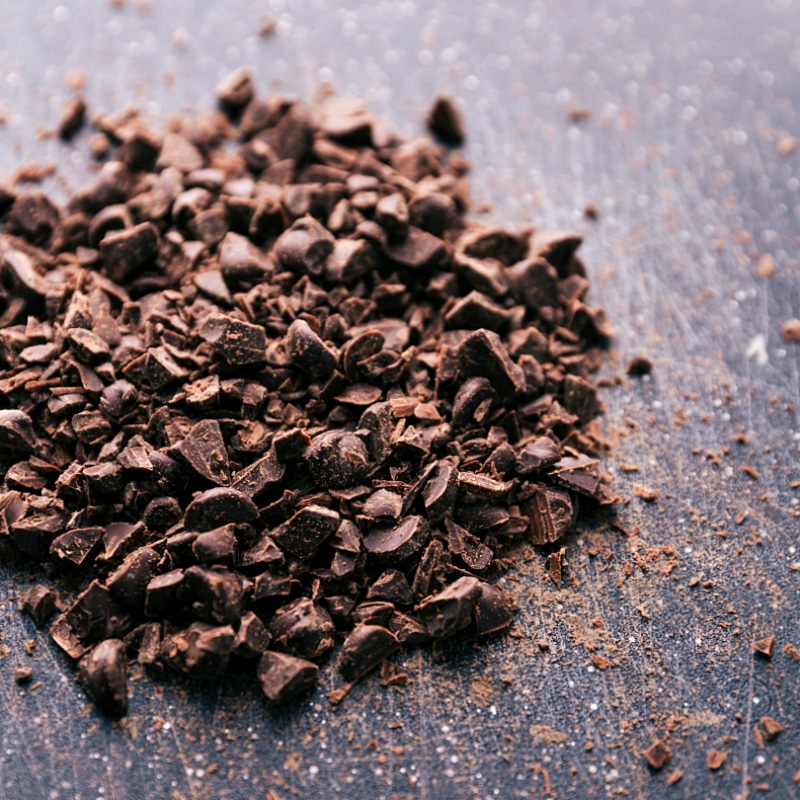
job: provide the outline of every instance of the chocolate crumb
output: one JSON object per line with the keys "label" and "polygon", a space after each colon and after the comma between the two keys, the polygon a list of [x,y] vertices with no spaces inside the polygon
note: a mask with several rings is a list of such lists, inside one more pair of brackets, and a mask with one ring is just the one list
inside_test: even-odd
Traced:
{"label": "chocolate crumb", "polygon": [[656,739],[642,754],[647,761],[650,767],[654,770],[660,770],[672,759],[672,753],[666,744],[660,740]]}

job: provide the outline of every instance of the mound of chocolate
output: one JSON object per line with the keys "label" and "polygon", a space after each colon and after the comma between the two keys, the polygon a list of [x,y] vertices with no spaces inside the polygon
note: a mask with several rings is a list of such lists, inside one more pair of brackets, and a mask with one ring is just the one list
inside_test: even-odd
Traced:
{"label": "mound of chocolate", "polygon": [[[128,659],[208,680],[249,662],[270,703],[288,702],[315,684],[319,660],[340,643],[339,669],[346,681],[356,681],[399,649],[468,631],[489,635],[512,624],[513,598],[493,583],[501,569],[497,555],[524,538],[542,546],[558,540],[573,524],[577,502],[604,503],[612,500],[600,471],[597,392],[589,380],[610,330],[602,310],[583,303],[588,285],[575,234],[502,230],[468,223],[467,163],[429,138],[400,142],[360,101],[330,96],[315,108],[282,96],[257,97],[249,74],[240,70],[219,85],[220,111],[173,119],[163,135],[131,113],[95,119],[94,151],[105,156],[93,183],[60,205],[43,193],[2,186],[0,200],[0,559],[48,563],[81,590],[68,599],[35,585],[20,604],[41,625],[57,610],[50,633],[74,660],[89,696],[112,714],[126,713]],[[428,124],[452,143],[460,140],[463,126],[452,102],[439,99]]]}

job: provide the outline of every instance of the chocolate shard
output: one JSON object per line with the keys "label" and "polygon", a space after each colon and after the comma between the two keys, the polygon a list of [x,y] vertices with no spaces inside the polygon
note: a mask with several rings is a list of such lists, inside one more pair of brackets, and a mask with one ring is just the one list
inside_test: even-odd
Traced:
{"label": "chocolate shard", "polygon": [[395,611],[390,618],[387,627],[398,639],[403,645],[412,646],[423,645],[429,643],[431,638],[425,625],[411,615],[399,611]]}
{"label": "chocolate shard", "polygon": [[335,239],[331,233],[312,217],[308,216],[299,219],[276,240],[273,250],[275,257],[281,269],[318,276],[323,273],[327,260],[333,250]]}
{"label": "chocolate shard", "polygon": [[403,194],[398,192],[381,197],[375,208],[375,219],[391,238],[402,238],[407,235],[409,228],[409,211]]}
{"label": "chocolate shard", "polygon": [[124,716],[128,709],[128,685],[127,674],[128,670],[124,642],[119,639],[109,639],[101,642],[82,658],[78,666],[78,680],[94,704],[106,713],[116,716]]}
{"label": "chocolate shard", "polygon": [[111,231],[105,235],[99,246],[100,254],[110,279],[121,284],[130,276],[146,270],[153,270],[156,266],[159,243],[158,229],[150,222],[144,222],[139,225],[120,231]]}
{"label": "chocolate shard", "polygon": [[308,597],[300,597],[277,610],[268,627],[272,640],[272,645],[277,649],[302,658],[318,658],[333,647],[334,642],[335,628],[327,611]]}
{"label": "chocolate shard", "polygon": [[36,450],[37,441],[30,416],[25,412],[14,409],[2,409],[0,413],[0,458],[11,457],[25,457]]}
{"label": "chocolate shard", "polygon": [[69,328],[66,333],[66,338],[71,349],[79,360],[90,365],[96,365],[109,360],[111,356],[111,351],[109,346],[101,337],[90,331],[82,328]]}
{"label": "chocolate shard", "polygon": [[406,235],[403,239],[391,240],[387,243],[385,250],[387,256],[396,264],[401,267],[414,270],[434,269],[442,263],[447,253],[446,245],[440,238],[418,228],[414,226],[410,226]]}
{"label": "chocolate shard", "polygon": [[340,516],[336,511],[317,505],[311,504],[303,508],[295,514],[284,524],[272,532],[272,538],[283,549],[302,559],[310,558],[319,546],[336,532],[340,524]]}
{"label": "chocolate shard", "polygon": [[50,557],[62,568],[80,567],[85,563],[90,563],[92,554],[96,554],[98,545],[104,532],[103,527],[89,527],[72,529],[56,537],[50,545]]}
{"label": "chocolate shard", "polygon": [[327,280],[333,282],[350,282],[370,272],[378,267],[379,263],[377,252],[371,243],[363,239],[337,239],[325,265],[324,273]]}
{"label": "chocolate shard", "polygon": [[160,658],[162,639],[162,625],[157,622],[147,622],[138,626],[125,636],[123,640],[129,655],[134,655],[139,664],[150,666],[155,664]]}
{"label": "chocolate shard", "polygon": [[41,584],[34,584],[25,592],[20,603],[20,609],[29,615],[33,620],[37,628],[41,628],[54,613],[56,606],[56,595],[50,588]]}
{"label": "chocolate shard", "polygon": [[387,458],[391,450],[391,437],[392,429],[391,406],[386,402],[380,402],[372,405],[365,410],[359,419],[358,427],[362,440],[366,446],[370,463],[379,464]]}
{"label": "chocolate shard", "polygon": [[287,598],[291,593],[293,586],[292,580],[287,575],[273,574],[269,572],[264,572],[255,576],[251,601],[256,602],[263,600],[281,598]]}
{"label": "chocolate shard", "polygon": [[142,609],[144,605],[147,588],[153,577],[161,558],[158,552],[149,547],[142,547],[129,554],[122,563],[109,577],[106,581],[106,585],[111,593],[120,601],[131,608]]}
{"label": "chocolate shard", "polygon": [[74,95],[66,100],[61,109],[58,120],[57,127],[58,133],[60,138],[66,141],[70,140],[82,126],[85,120],[87,108],[85,100],[82,95]]}
{"label": "chocolate shard", "polygon": [[209,482],[222,486],[227,486],[230,482],[230,467],[228,455],[219,424],[216,420],[210,420],[206,419],[199,422],[194,426],[186,437],[177,445],[176,450],[196,473]]}
{"label": "chocolate shard", "polygon": [[303,455],[305,459],[315,483],[322,488],[344,488],[358,483],[368,470],[370,464],[367,449],[361,438],[353,433],[344,431],[332,430],[316,436]]}
{"label": "chocolate shard", "polygon": [[301,371],[312,379],[319,378],[330,374],[336,368],[338,359],[336,355],[312,329],[305,320],[298,319],[291,324],[287,332],[287,351],[292,361]]}
{"label": "chocolate shard", "polygon": [[492,408],[499,400],[497,393],[489,380],[484,377],[474,377],[466,380],[459,389],[454,400],[452,415],[452,423],[455,428],[464,428],[473,425],[484,426]]}
{"label": "chocolate shard", "polygon": [[367,600],[383,600],[400,605],[410,605],[413,601],[413,594],[410,586],[404,574],[398,570],[389,568],[380,575],[369,588],[367,594]]}
{"label": "chocolate shard", "polygon": [[357,681],[373,669],[399,649],[401,645],[399,640],[392,632],[385,628],[377,625],[360,625],[353,630],[344,641],[339,657],[338,666],[343,677],[348,681]]}
{"label": "chocolate shard", "polygon": [[485,328],[497,332],[503,329],[509,318],[509,312],[485,294],[473,290],[469,294],[455,302],[445,315],[444,319],[447,327],[453,329],[474,329]]}
{"label": "chocolate shard", "polygon": [[457,477],[457,483],[460,490],[475,498],[490,501],[497,501],[507,497],[513,486],[513,482],[504,482],[495,480],[481,473],[459,471]]}
{"label": "chocolate shard", "polygon": [[485,635],[497,632],[510,626],[515,616],[517,606],[512,596],[495,585],[482,582],[480,586],[480,593],[476,601],[473,611],[476,630],[479,635]]}
{"label": "chocolate shard", "polygon": [[414,515],[406,518],[397,526],[374,531],[364,538],[363,547],[374,561],[381,564],[399,562],[419,551],[428,540],[430,533],[427,522],[423,516]]}
{"label": "chocolate shard", "polygon": [[61,614],[54,620],[49,629],[50,634],[54,642],[68,655],[74,660],[78,660],[85,654],[86,650],[72,628],[66,614]]}
{"label": "chocolate shard", "polygon": [[105,639],[123,636],[132,626],[132,621],[128,611],[111,593],[105,586],[94,580],[85,591],[81,593],[75,602],[65,614],[65,618],[78,640],[85,647]]}
{"label": "chocolate shard", "polygon": [[235,366],[242,366],[264,362],[266,358],[266,333],[262,326],[250,323],[222,313],[212,313],[205,320],[199,330],[199,334],[203,339],[211,344],[215,351],[228,363]]}
{"label": "chocolate shard", "polygon": [[148,531],[159,533],[164,533],[181,520],[183,513],[177,500],[172,497],[156,497],[145,507],[142,517]]}
{"label": "chocolate shard", "polygon": [[217,487],[201,493],[187,507],[184,517],[184,526],[186,530],[201,532],[210,531],[226,524],[248,523],[258,518],[258,510],[252,499],[245,494],[232,488],[222,487]]}
{"label": "chocolate shard", "polygon": [[443,95],[437,97],[427,116],[427,125],[431,132],[448,144],[457,146],[462,144],[465,138],[465,127],[461,115],[452,98]]}
{"label": "chocolate shard", "polygon": [[245,594],[241,577],[237,574],[224,569],[193,566],[185,570],[184,576],[186,585],[193,597],[192,610],[203,621],[224,625],[238,623],[244,610]]}
{"label": "chocolate shard", "polygon": [[546,469],[557,463],[561,457],[560,448],[550,437],[543,436],[525,445],[516,457],[516,470],[521,475],[526,475]]}
{"label": "chocolate shard", "polygon": [[500,394],[511,397],[525,393],[526,383],[524,372],[509,357],[497,333],[483,329],[479,329],[468,336],[462,343],[458,351],[458,368],[464,378],[477,377],[487,378]]}
{"label": "chocolate shard", "polygon": [[257,498],[264,493],[281,485],[287,468],[278,460],[276,452],[271,452],[233,475],[231,488],[251,498]]}
{"label": "chocolate shard", "polygon": [[555,268],[545,260],[534,258],[519,262],[507,270],[506,274],[514,298],[525,305],[531,312],[539,312],[541,308],[557,306],[558,301],[558,275]]}
{"label": "chocolate shard", "polygon": [[432,473],[426,482],[422,491],[422,497],[428,519],[432,523],[437,522],[452,514],[457,495],[457,479],[458,471],[456,467],[451,461],[443,460],[437,462]]}
{"label": "chocolate shard", "polygon": [[262,620],[252,611],[247,611],[242,617],[234,642],[232,651],[234,655],[249,659],[259,658],[269,645],[270,641],[270,636]]}
{"label": "chocolate shard", "polygon": [[465,576],[457,580],[438,593],[423,600],[416,609],[416,613],[426,626],[429,634],[435,638],[441,638],[452,634],[470,625],[473,609],[480,595],[481,583],[477,578]]}
{"label": "chocolate shard", "polygon": [[351,616],[353,623],[357,625],[378,625],[382,626],[386,625],[395,609],[391,602],[381,601],[373,601],[369,602],[360,603],[352,609]]}
{"label": "chocolate shard", "polygon": [[316,664],[304,659],[295,657],[285,653],[267,651],[262,654],[257,670],[257,675],[265,696],[271,704],[278,705],[289,703],[308,691],[316,684],[319,670]]}
{"label": "chocolate shard", "polygon": [[235,630],[229,625],[216,626],[203,622],[195,622],[184,630],[179,630],[165,637],[161,647],[161,660],[174,670],[189,677],[207,680],[213,680],[221,676],[227,667],[235,640]]}
{"label": "chocolate shard", "polygon": [[549,470],[549,475],[559,484],[575,492],[588,496],[595,496],[600,480],[600,461],[580,453],[577,457],[567,456],[563,457]]}
{"label": "chocolate shard", "polygon": [[225,279],[229,281],[257,281],[265,276],[271,269],[270,263],[265,254],[246,237],[233,232],[228,232],[218,248],[221,271]]}
{"label": "chocolate shard", "polygon": [[493,551],[475,536],[447,518],[444,523],[448,536],[448,545],[451,553],[460,557],[466,566],[471,570],[478,572],[485,570],[493,560]]}
{"label": "chocolate shard", "polygon": [[530,540],[533,544],[540,545],[551,543],[556,541],[569,531],[574,521],[574,510],[570,495],[566,490],[539,486],[533,495],[522,505],[523,511],[529,520],[529,527],[528,531]]}
{"label": "chocolate shard", "polygon": [[284,556],[281,550],[277,546],[272,538],[264,532],[253,545],[241,554],[238,566],[239,569],[245,572],[256,572],[273,565],[282,564],[284,560]]}

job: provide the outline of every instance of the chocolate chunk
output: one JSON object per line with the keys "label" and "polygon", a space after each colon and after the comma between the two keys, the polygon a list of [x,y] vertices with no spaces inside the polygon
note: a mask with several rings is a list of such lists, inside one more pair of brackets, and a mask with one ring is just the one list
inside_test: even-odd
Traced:
{"label": "chocolate chunk", "polygon": [[399,191],[379,199],[375,209],[375,219],[390,237],[403,238],[408,234],[409,226],[409,211],[404,196]]}
{"label": "chocolate chunk", "polygon": [[530,252],[536,257],[544,259],[557,269],[559,277],[564,278],[568,276],[570,263],[574,253],[582,242],[582,237],[577,234],[559,230],[548,230],[535,233],[530,244]]}
{"label": "chocolate chunk", "polygon": [[152,665],[159,661],[162,641],[162,628],[160,623],[150,622],[138,626],[123,638],[128,654],[134,654],[138,663],[144,665]]}
{"label": "chocolate chunk", "polygon": [[202,622],[194,622],[187,629],[178,631],[164,638],[161,649],[162,660],[174,670],[189,677],[212,681],[222,675],[228,664],[235,639],[235,634],[231,625],[215,626]]}
{"label": "chocolate chunk", "polygon": [[550,476],[558,483],[580,494],[591,496],[595,496],[600,480],[600,462],[583,454],[576,457],[566,456],[561,458],[552,468],[549,472]]}
{"label": "chocolate chunk", "polygon": [[471,472],[459,472],[457,476],[457,482],[459,489],[471,496],[482,500],[495,501],[506,498],[511,488],[511,483],[505,482],[497,481],[483,474]]}
{"label": "chocolate chunk", "polygon": [[446,325],[450,328],[471,329],[485,328],[497,332],[502,330],[509,318],[509,312],[482,292],[472,291],[470,293],[456,302],[450,309],[445,316]]}
{"label": "chocolate chunk", "polygon": [[139,225],[122,231],[111,231],[105,235],[99,246],[101,257],[109,278],[116,282],[123,282],[130,276],[155,267],[156,258],[158,254],[159,236],[157,228],[150,222],[144,222]]}
{"label": "chocolate chunk", "polygon": [[259,658],[267,648],[270,642],[270,635],[260,618],[253,611],[247,611],[242,617],[233,645],[233,654],[244,658],[252,659]]}
{"label": "chocolate chunk", "polygon": [[453,404],[452,419],[453,427],[462,428],[476,424],[480,426],[484,425],[494,404],[498,402],[498,395],[489,380],[484,377],[473,377],[465,381],[458,390]]}
{"label": "chocolate chunk", "polygon": [[458,364],[460,373],[466,378],[473,377],[485,377],[503,395],[512,396],[526,392],[526,383],[524,373],[509,357],[497,333],[481,329],[470,334],[462,343],[458,351]]}
{"label": "chocolate chunk", "polygon": [[145,592],[145,615],[150,618],[157,618],[173,613],[179,606],[178,601],[183,591],[184,583],[184,572],[180,569],[176,569],[155,577],[148,583]]}
{"label": "chocolate chunk", "polygon": [[462,144],[465,138],[465,129],[461,115],[452,98],[445,96],[440,96],[436,99],[427,116],[427,125],[431,132],[449,144],[457,146]]}
{"label": "chocolate chunk", "polygon": [[626,371],[629,376],[640,376],[649,375],[652,371],[653,366],[652,361],[642,356],[634,356],[628,363]]}
{"label": "chocolate chunk", "polygon": [[333,282],[350,282],[370,272],[379,266],[378,256],[372,244],[363,239],[337,239],[332,250],[325,264],[324,273],[327,280]]}
{"label": "chocolate chunk", "polygon": [[95,365],[111,359],[111,352],[109,346],[103,339],[90,331],[80,328],[72,328],[67,331],[67,340],[72,350],[80,361],[90,365]]}
{"label": "chocolate chunk", "polygon": [[126,380],[117,380],[103,389],[100,399],[100,407],[109,416],[119,418],[131,412],[138,405],[139,397],[135,386]]}
{"label": "chocolate chunk", "polygon": [[354,485],[363,477],[369,467],[369,459],[367,449],[362,440],[354,434],[343,431],[329,431],[315,437],[304,455],[313,479],[320,488],[343,488]]}
{"label": "chocolate chunk", "polygon": [[390,240],[387,244],[385,250],[388,257],[398,266],[414,270],[433,269],[440,265],[446,254],[446,246],[440,238],[411,225],[405,238]]}
{"label": "chocolate chunk", "polygon": [[192,604],[192,611],[204,621],[222,624],[236,624],[240,620],[243,610],[245,597],[242,580],[237,574],[226,570],[193,566],[184,571],[185,584],[196,600]]}
{"label": "chocolate chunk", "polygon": [[59,117],[57,127],[59,136],[64,140],[68,140],[72,138],[82,126],[85,120],[87,108],[84,98],[80,95],[76,95],[67,99],[63,105]]}
{"label": "chocolate chunk", "polygon": [[270,263],[262,251],[253,245],[247,237],[229,231],[219,246],[219,259],[222,274],[226,280],[241,281],[256,280],[265,276],[270,270]]}
{"label": "chocolate chunk", "polygon": [[145,531],[142,523],[115,522],[106,525],[103,540],[104,550],[97,560],[108,563],[120,563],[125,556],[144,543]]}
{"label": "chocolate chunk", "polygon": [[410,605],[413,600],[413,593],[404,574],[396,569],[386,569],[375,581],[370,587],[367,593],[367,598],[373,600],[384,600],[401,605]]}
{"label": "chocolate chunk", "polygon": [[13,230],[17,232],[33,244],[41,245],[47,242],[60,220],[59,210],[45,193],[38,191],[19,193],[13,202],[7,218]]}
{"label": "chocolate chunk", "polygon": [[77,638],[84,647],[99,641],[124,635],[131,628],[131,619],[127,611],[111,593],[108,589],[95,580],[87,588],[65,614],[66,620]]}
{"label": "chocolate chunk", "polygon": [[365,675],[400,648],[400,642],[394,634],[385,628],[375,625],[362,625],[355,628],[345,640],[340,653],[338,663],[339,669],[344,678],[349,681],[356,681]]}
{"label": "chocolate chunk", "polygon": [[165,135],[162,144],[156,165],[158,169],[174,168],[184,173],[189,173],[204,166],[204,160],[200,151],[184,136],[178,133],[170,132]]}
{"label": "chocolate chunk", "polygon": [[78,666],[78,680],[94,704],[107,713],[116,716],[124,716],[128,709],[127,661],[124,642],[119,639],[108,639],[98,644],[95,648],[82,658]]}
{"label": "chocolate chunk", "polygon": [[249,70],[245,68],[238,68],[219,81],[216,87],[216,95],[223,107],[241,108],[245,106],[253,99],[255,92],[252,76]]}
{"label": "chocolate chunk", "polygon": [[307,216],[298,220],[276,240],[273,250],[279,265],[282,269],[318,276],[322,274],[328,258],[333,251],[335,239],[318,221]]}
{"label": "chocolate chunk", "polygon": [[220,485],[226,485],[230,483],[230,468],[228,455],[219,425],[215,420],[204,420],[197,423],[188,434],[178,445],[176,450],[196,473],[209,482]]}
{"label": "chocolate chunk", "polygon": [[86,650],[76,635],[69,622],[66,614],[61,614],[52,623],[49,630],[53,641],[68,655],[73,659],[78,660],[85,654]]}
{"label": "chocolate chunk", "polygon": [[62,567],[78,567],[90,562],[90,557],[96,550],[104,531],[103,527],[89,527],[72,529],[55,538],[50,545],[50,554],[54,561]]}
{"label": "chocolate chunk", "polygon": [[164,533],[175,524],[179,522],[183,515],[183,513],[177,500],[172,497],[157,497],[148,503],[143,512],[142,518],[148,530],[160,533]]}
{"label": "chocolate chunk", "polygon": [[280,547],[300,558],[308,558],[312,556],[317,547],[334,534],[340,525],[340,517],[338,513],[330,509],[312,504],[303,508],[294,515],[283,525],[273,531],[272,538]]}
{"label": "chocolate chunk", "polygon": [[301,597],[280,608],[273,617],[268,627],[272,640],[272,645],[277,649],[302,658],[317,658],[333,647],[335,630],[328,612],[309,598]]}
{"label": "chocolate chunk", "polygon": [[233,568],[235,566],[238,542],[235,533],[235,525],[228,524],[200,534],[192,541],[192,550],[199,563],[208,566],[216,564]]}
{"label": "chocolate chunk", "polygon": [[283,653],[267,651],[263,653],[259,662],[257,673],[264,694],[269,702],[276,705],[284,704],[296,699],[314,686],[317,680],[319,669],[317,665],[307,660]]}
{"label": "chocolate chunk", "polygon": [[416,612],[427,628],[429,635],[439,638],[450,635],[464,628],[470,624],[472,612],[481,593],[481,583],[477,578],[465,576],[457,580],[435,595],[428,597],[417,607]]}
{"label": "chocolate chunk", "polygon": [[106,580],[106,585],[111,593],[119,600],[128,606],[138,609],[143,608],[148,587],[153,577],[161,558],[158,552],[149,547],[142,547],[129,554],[122,563]]}
{"label": "chocolate chunk", "polygon": [[537,488],[532,497],[523,504],[523,509],[529,520],[529,536],[532,543],[539,545],[555,542],[567,532],[572,525],[574,516],[573,506],[568,491],[543,486]]}
{"label": "chocolate chunk", "polygon": [[[292,588],[292,581],[288,576],[282,575],[275,575],[265,572],[255,576],[252,597],[253,603],[261,600],[277,598],[286,598],[291,594]],[[273,543],[273,548],[279,552]]]}
{"label": "chocolate chunk", "polygon": [[481,582],[480,587],[480,593],[476,601],[473,613],[477,634],[482,635],[490,634],[507,628],[512,623],[516,609],[516,603],[510,595],[497,586]]}
{"label": "chocolate chunk", "polygon": [[216,352],[231,365],[240,366],[264,362],[266,355],[266,334],[263,327],[246,322],[236,318],[219,313],[213,313],[205,320],[199,331],[200,336],[206,341],[210,343]]}
{"label": "chocolate chunk", "polygon": [[509,289],[509,278],[501,262],[493,258],[485,258],[481,259],[471,258],[461,253],[457,253],[454,260],[455,269],[457,276],[474,290],[492,298],[499,299],[504,297]]}
{"label": "chocolate chunk", "polygon": [[292,361],[300,370],[312,379],[321,377],[329,374],[337,367],[337,359],[336,355],[311,328],[305,320],[295,320],[288,329],[287,336],[287,350]]}
{"label": "chocolate chunk", "polygon": [[258,515],[258,510],[251,498],[241,492],[231,488],[218,487],[206,491],[197,496],[187,508],[184,519],[184,527],[188,530],[201,532],[208,531],[229,523],[245,523],[253,521]]}
{"label": "chocolate chunk", "polygon": [[426,520],[420,516],[410,516],[394,527],[376,530],[364,538],[363,547],[371,557],[378,563],[392,563],[400,561],[411,556],[424,546],[429,536],[429,530]]}
{"label": "chocolate chunk", "polygon": [[20,608],[32,618],[36,626],[40,628],[43,626],[54,612],[56,607],[56,596],[54,592],[46,586],[39,584],[35,584],[29,588],[23,597],[20,603]]}
{"label": "chocolate chunk", "polygon": [[540,437],[524,446],[518,455],[516,461],[517,472],[522,475],[527,475],[551,467],[560,460],[561,454],[558,446],[550,437]]}

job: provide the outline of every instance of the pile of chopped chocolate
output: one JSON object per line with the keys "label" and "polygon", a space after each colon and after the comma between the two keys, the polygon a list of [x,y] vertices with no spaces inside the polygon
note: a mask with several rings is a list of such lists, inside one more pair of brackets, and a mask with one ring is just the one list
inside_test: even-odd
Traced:
{"label": "pile of chopped chocolate", "polygon": [[[0,559],[41,565],[46,576],[58,575],[60,592],[35,583],[20,602],[39,626],[49,621],[53,639],[78,665],[79,678],[93,701],[112,714],[126,713],[128,659],[208,680],[249,661],[271,703],[290,701],[316,682],[319,660],[341,640],[338,668],[346,682],[355,682],[403,646],[419,646],[466,629],[486,635],[510,626],[515,608],[512,597],[491,582],[508,564],[501,556],[514,542],[553,543],[571,528],[578,498],[601,503],[613,500],[600,471],[597,391],[589,381],[610,331],[602,310],[583,304],[588,285],[575,234],[510,231],[468,223],[467,163],[456,150],[464,129],[452,101],[438,98],[427,124],[438,137],[402,142],[359,101],[330,95],[314,106],[280,96],[257,98],[250,73],[238,71],[218,85],[219,110],[171,119],[163,136],[133,112],[99,118],[89,144],[99,164],[95,181],[60,207],[44,192],[0,186]],[[83,124],[85,104],[73,101],[59,127],[69,137]]]}

